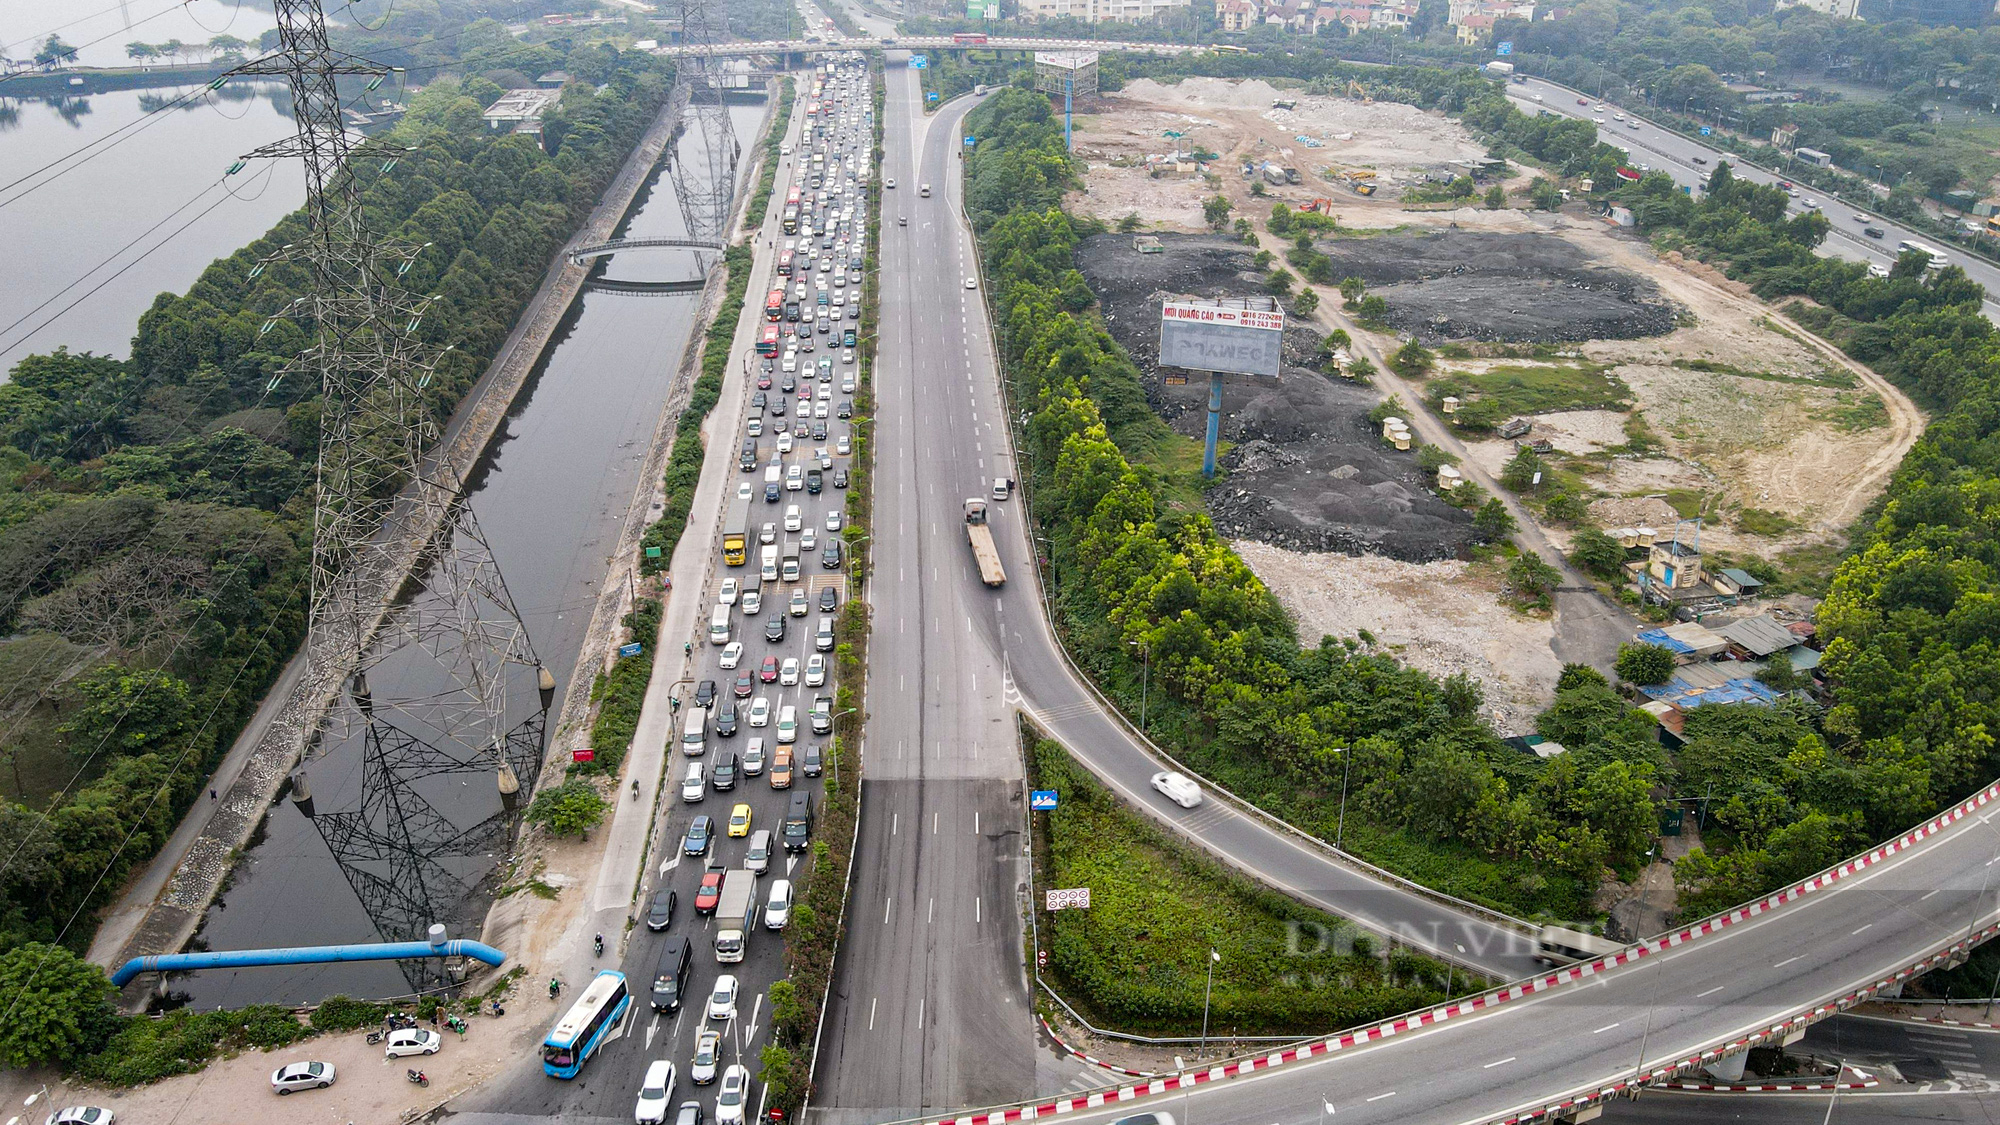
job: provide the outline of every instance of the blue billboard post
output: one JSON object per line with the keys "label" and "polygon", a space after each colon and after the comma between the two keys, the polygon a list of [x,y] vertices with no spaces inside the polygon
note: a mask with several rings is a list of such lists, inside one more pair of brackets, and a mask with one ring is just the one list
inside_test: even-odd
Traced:
{"label": "blue billboard post", "polygon": [[1210,378],[1203,464],[1203,477],[1212,478],[1215,472],[1225,373],[1274,380],[1279,376],[1285,315],[1272,297],[1201,301],[1169,301],[1163,302],[1159,365],[1208,372]]}

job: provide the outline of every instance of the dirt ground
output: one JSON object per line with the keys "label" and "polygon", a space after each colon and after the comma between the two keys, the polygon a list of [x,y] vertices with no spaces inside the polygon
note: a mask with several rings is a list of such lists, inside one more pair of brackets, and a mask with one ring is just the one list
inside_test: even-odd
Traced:
{"label": "dirt ground", "polygon": [[[1285,366],[1277,383],[1228,383],[1222,437],[1234,446],[1222,458],[1230,477],[1208,496],[1210,513],[1223,535],[1258,540],[1293,549],[1380,554],[1415,562],[1454,557],[1473,537],[1468,516],[1434,497],[1411,455],[1383,446],[1365,416],[1379,399],[1371,390],[1328,377],[1303,365],[1318,347],[1318,330],[1302,326],[1287,333]],[[1247,248],[1231,240],[1199,235],[1162,235],[1164,253],[1142,255],[1132,250],[1129,236],[1110,234],[1089,238],[1077,249],[1077,264],[1100,301],[1106,326],[1137,361],[1150,403],[1176,432],[1199,438],[1205,429],[1207,387],[1201,377],[1183,386],[1166,386],[1156,366],[1159,306],[1165,294],[1231,296],[1259,293]]]}
{"label": "dirt ground", "polygon": [[1561,663],[1551,653],[1552,622],[1518,615],[1501,604],[1489,570],[1453,560],[1418,564],[1379,557],[1297,552],[1245,540],[1232,545],[1295,617],[1299,638],[1310,647],[1322,636],[1351,637],[1365,630],[1404,663],[1441,677],[1463,671],[1481,684],[1487,697],[1482,712],[1504,736],[1532,733],[1534,716],[1551,703]]}
{"label": "dirt ground", "polygon": [[[1406,105],[1300,94],[1257,81],[1188,78],[1169,86],[1146,78],[1089,102],[1088,111],[1075,119],[1075,151],[1088,163],[1084,189],[1069,201],[1074,211],[1114,220],[1135,212],[1148,223],[1189,230],[1201,229],[1200,201],[1215,193],[1195,174],[1148,175],[1145,158],[1173,154],[1175,141],[1162,134],[1180,131],[1180,152],[1211,151],[1221,156],[1209,169],[1223,178],[1226,192],[1241,206],[1249,200],[1242,164],[1267,161],[1299,170],[1300,185],[1271,188],[1273,198],[1355,197],[1329,173],[1340,168],[1374,168],[1383,187],[1377,199],[1386,204],[1405,185],[1419,181],[1427,170],[1452,160],[1482,160],[1485,148],[1457,123]],[[1297,102],[1293,111],[1273,107],[1279,98]],[[1309,136],[1318,146],[1297,140]]]}

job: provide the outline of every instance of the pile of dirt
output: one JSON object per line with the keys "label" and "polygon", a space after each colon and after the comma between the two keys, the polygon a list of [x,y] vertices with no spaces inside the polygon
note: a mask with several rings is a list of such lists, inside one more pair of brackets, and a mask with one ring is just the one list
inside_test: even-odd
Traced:
{"label": "pile of dirt", "polygon": [[1453,230],[1324,241],[1319,248],[1332,259],[1337,277],[1357,276],[1388,303],[1390,326],[1431,342],[1468,339],[1505,342],[1574,342],[1659,336],[1676,328],[1676,311],[1651,281],[1620,269],[1596,265],[1575,243],[1553,234]]}
{"label": "pile of dirt", "polygon": [[[1222,458],[1230,477],[1207,497],[1211,516],[1222,534],[1298,550],[1378,554],[1415,563],[1454,557],[1475,538],[1467,515],[1435,498],[1410,453],[1399,453],[1381,444],[1366,417],[1377,398],[1365,388],[1330,379],[1311,367],[1320,337],[1309,325],[1288,330],[1279,380],[1231,381],[1226,388],[1222,438],[1234,446]],[[1157,365],[1159,309],[1166,296],[1236,297],[1261,293],[1261,274],[1252,267],[1251,251],[1238,242],[1202,235],[1161,235],[1164,253],[1142,255],[1133,250],[1129,236],[1106,234],[1087,239],[1077,247],[1076,264],[1099,299],[1107,327],[1138,363],[1151,405],[1176,432],[1199,439],[1206,428],[1206,378],[1195,374],[1186,385],[1166,386]]]}

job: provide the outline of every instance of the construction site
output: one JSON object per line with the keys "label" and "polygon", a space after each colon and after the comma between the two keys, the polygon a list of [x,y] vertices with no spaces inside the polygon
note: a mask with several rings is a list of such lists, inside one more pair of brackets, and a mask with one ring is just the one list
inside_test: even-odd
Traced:
{"label": "construction site", "polygon": [[[1497,568],[1468,553],[1477,538],[1464,511],[1443,502],[1412,449],[1393,449],[1367,417],[1389,389],[1322,373],[1322,338],[1335,327],[1352,332],[1358,353],[1388,357],[1413,338],[1435,350],[1432,367],[1396,384],[1408,410],[1426,410],[1448,426],[1458,463],[1492,481],[1524,446],[1539,450],[1549,476],[1520,499],[1550,544],[1565,549],[1577,524],[1541,520],[1548,489],[1567,489],[1587,506],[1586,524],[1611,529],[1682,527],[1714,556],[1806,572],[1830,559],[1924,426],[1923,414],[1898,390],[1707,266],[1656,253],[1643,237],[1575,203],[1555,212],[1528,210],[1516,194],[1498,208],[1410,203],[1403,194],[1452,173],[1517,192],[1530,177],[1486,163],[1483,145],[1454,121],[1404,105],[1301,93],[1258,81],[1188,79],[1172,86],[1143,80],[1091,100],[1077,119],[1076,147],[1088,167],[1070,208],[1140,232],[1096,236],[1079,245],[1076,264],[1100,299],[1107,326],[1139,363],[1153,407],[1180,433],[1199,438],[1205,417],[1206,380],[1156,368],[1159,308],[1166,297],[1238,297],[1267,291],[1257,249],[1283,256],[1294,239],[1268,230],[1273,204],[1332,215],[1338,226],[1314,240],[1337,278],[1358,277],[1387,313],[1363,328],[1333,285],[1318,285],[1319,310],[1290,320],[1281,377],[1228,383],[1221,428],[1227,477],[1207,494],[1211,516],[1297,617],[1301,636],[1369,634],[1412,664],[1441,675],[1463,670],[1483,683],[1491,717],[1503,730],[1524,731],[1553,692],[1560,625],[1506,607]],[[1208,228],[1201,204],[1219,193],[1251,227],[1259,246]]]}

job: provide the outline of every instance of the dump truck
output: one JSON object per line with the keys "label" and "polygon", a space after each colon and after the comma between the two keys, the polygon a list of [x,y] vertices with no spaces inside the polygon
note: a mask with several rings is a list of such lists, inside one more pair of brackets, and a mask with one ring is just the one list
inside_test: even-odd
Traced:
{"label": "dump truck", "polygon": [[720,963],[739,963],[743,960],[756,904],[756,875],[747,869],[728,871],[725,876],[715,915],[716,932],[713,941],[716,959]]}
{"label": "dump truck", "polygon": [[751,500],[749,496],[740,496],[732,502],[722,540],[722,549],[726,565],[739,567],[745,563],[750,532],[750,514]]}
{"label": "dump truck", "polygon": [[1006,579],[988,523],[986,501],[979,498],[968,498],[964,503],[964,518],[968,539],[984,583],[993,587],[1002,586]]}

